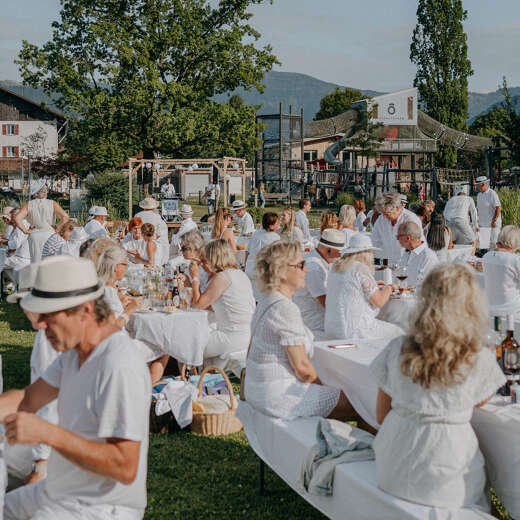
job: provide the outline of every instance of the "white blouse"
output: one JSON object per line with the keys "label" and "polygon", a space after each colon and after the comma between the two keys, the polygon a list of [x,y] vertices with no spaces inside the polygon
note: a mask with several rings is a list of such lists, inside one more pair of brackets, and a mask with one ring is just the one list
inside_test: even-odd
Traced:
{"label": "white blouse", "polygon": [[514,314],[520,312],[520,255],[515,253],[494,251],[490,251],[483,256],[482,260],[486,295],[487,293],[488,302],[495,312],[502,312],[505,314]]}
{"label": "white blouse", "polygon": [[105,284],[104,291],[104,299],[114,313],[115,318],[118,319],[124,312],[124,308],[120,299],[116,288],[106,285]]}

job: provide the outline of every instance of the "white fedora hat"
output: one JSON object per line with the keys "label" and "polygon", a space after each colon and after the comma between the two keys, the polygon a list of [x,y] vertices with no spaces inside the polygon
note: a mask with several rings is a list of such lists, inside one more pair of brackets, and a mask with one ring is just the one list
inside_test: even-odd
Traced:
{"label": "white fedora hat", "polygon": [[106,207],[100,206],[96,206],[93,214],[95,216],[108,216],[108,213]]}
{"label": "white fedora hat", "polygon": [[74,258],[70,256],[60,255],[46,258],[40,262],[35,281],[32,291],[23,298],[21,302],[22,308],[28,311],[38,313],[48,313],[68,309],[96,299],[104,294],[104,285],[99,279],[93,262],[84,258]]}
{"label": "white fedora hat", "polygon": [[192,205],[185,204],[181,207],[180,212],[181,215],[186,215],[193,214],[193,210],[191,206]]}
{"label": "white fedora hat", "polygon": [[39,265],[40,263],[36,262],[26,266],[18,271],[18,291],[7,296],[6,301],[9,303],[16,303],[20,299],[29,294],[34,285]]}
{"label": "white fedora hat", "polygon": [[375,249],[374,248],[370,237],[361,233],[356,233],[350,238],[349,243],[349,247],[341,251],[342,254],[351,254]]}
{"label": "white fedora hat", "polygon": [[400,194],[399,197],[401,201],[403,204],[407,204],[408,202],[408,198],[406,194]]}
{"label": "white fedora hat", "polygon": [[491,182],[490,181],[490,179],[486,176],[480,176],[476,178],[476,184],[487,183]]}
{"label": "white fedora hat", "polygon": [[75,227],[72,232],[70,236],[70,240],[76,242],[83,242],[89,239],[89,235],[85,230],[83,227]]}
{"label": "white fedora hat", "polygon": [[319,244],[322,244],[330,248],[341,250],[345,248],[346,236],[344,232],[340,230],[328,228],[323,231],[320,238]]}
{"label": "white fedora hat", "polygon": [[235,211],[241,209],[243,209],[247,207],[247,204],[243,201],[239,199],[233,202],[231,209],[231,211]]}
{"label": "white fedora hat", "polygon": [[139,206],[143,209],[147,210],[156,209],[159,205],[158,201],[151,197],[146,197],[144,200],[140,201]]}

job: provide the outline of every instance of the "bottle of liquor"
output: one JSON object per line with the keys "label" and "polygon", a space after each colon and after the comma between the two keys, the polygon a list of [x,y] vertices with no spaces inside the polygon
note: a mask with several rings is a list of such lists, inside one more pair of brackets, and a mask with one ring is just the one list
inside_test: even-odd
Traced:
{"label": "bottle of liquor", "polygon": [[[501,336],[502,329],[501,318],[497,316],[495,316],[494,321],[494,329],[497,333],[500,338]],[[502,367],[502,344],[497,342],[496,347],[496,357],[498,364]]]}
{"label": "bottle of liquor", "polygon": [[173,278],[172,283],[173,287],[172,292],[172,303],[174,307],[180,308],[181,301],[180,298],[180,294],[178,286],[178,282],[177,278]]}
{"label": "bottle of liquor", "polygon": [[507,322],[506,336],[502,344],[502,366],[505,374],[513,374],[517,373],[520,367],[519,350],[519,346],[514,337],[514,315],[508,315]]}

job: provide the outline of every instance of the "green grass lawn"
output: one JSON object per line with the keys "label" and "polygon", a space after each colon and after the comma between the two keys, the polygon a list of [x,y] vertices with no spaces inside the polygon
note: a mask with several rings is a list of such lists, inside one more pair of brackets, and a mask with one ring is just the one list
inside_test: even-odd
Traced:
{"label": "green grass lawn", "polygon": [[[258,459],[251,449],[243,432],[223,437],[204,437],[191,433],[179,432],[166,435],[150,434],[148,478],[148,505],[145,516],[146,520],[200,519],[215,520],[243,518],[253,519],[316,520],[326,518],[306,502],[267,467],[265,473],[266,494],[260,497],[257,492]],[[4,390],[22,387],[29,383],[30,372],[29,361],[35,333],[18,306],[9,304],[0,301],[0,353],[2,357]],[[496,498],[495,504],[501,513],[499,517],[504,520],[511,519]]]}
{"label": "green grass lawn", "polygon": [[[323,519],[323,515],[313,508],[267,467],[265,471],[267,496],[259,497],[257,492],[258,459],[249,446],[243,433],[217,438],[203,437],[195,434],[182,432],[165,435],[150,434],[148,481],[148,506],[144,519],[151,520],[194,519],[215,520],[242,518],[259,519]],[[29,383],[30,372],[29,365],[31,350],[35,334],[20,309],[15,305],[0,302],[0,352],[3,364],[4,390],[22,387]]]}

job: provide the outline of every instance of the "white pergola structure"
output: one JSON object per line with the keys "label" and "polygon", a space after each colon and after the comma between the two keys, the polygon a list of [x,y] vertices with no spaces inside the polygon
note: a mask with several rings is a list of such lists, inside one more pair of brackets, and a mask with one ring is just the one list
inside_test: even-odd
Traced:
{"label": "white pergola structure", "polygon": [[224,157],[220,158],[214,158],[172,159],[164,158],[146,159],[128,158],[128,165],[129,187],[129,196],[128,200],[129,208],[129,218],[132,218],[132,188],[133,178],[137,173],[140,168],[152,168],[153,174],[153,185],[157,187],[160,185],[160,179],[173,173],[180,174],[180,192],[184,194],[185,180],[185,176],[194,172],[187,169],[178,169],[186,167],[189,168],[196,163],[198,166],[197,170],[210,168],[213,166],[218,170],[219,178],[219,183],[223,184],[224,205],[226,208],[228,199],[226,176],[230,171],[235,175],[239,174],[242,178],[242,199],[245,200],[246,173],[246,159],[231,157]]}

